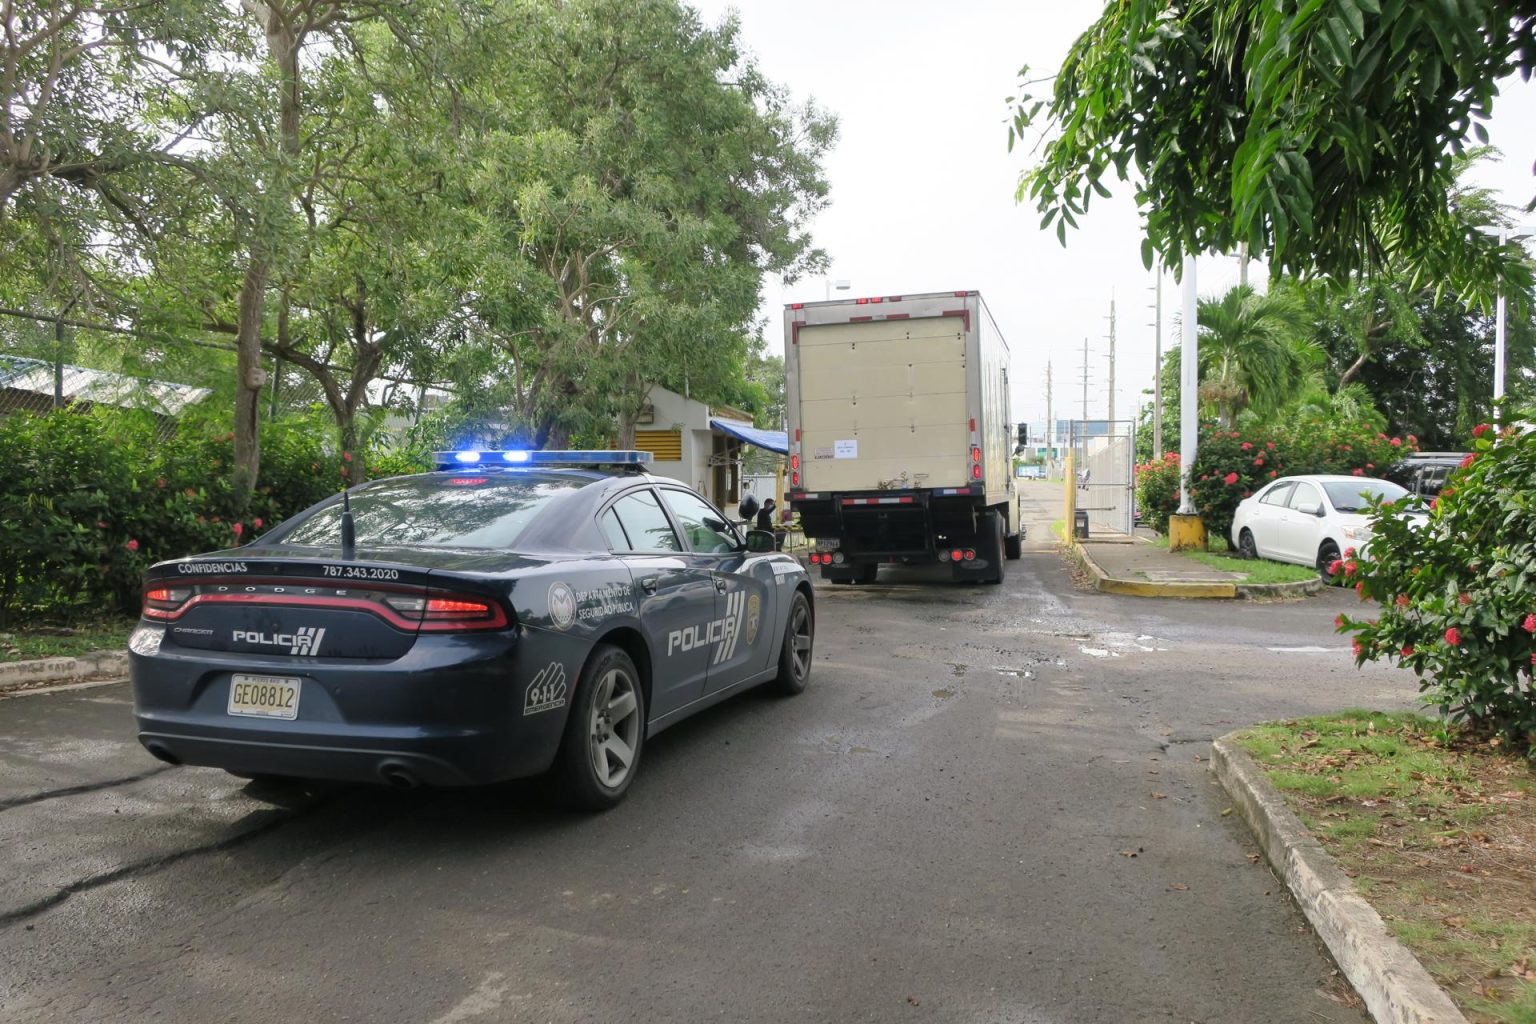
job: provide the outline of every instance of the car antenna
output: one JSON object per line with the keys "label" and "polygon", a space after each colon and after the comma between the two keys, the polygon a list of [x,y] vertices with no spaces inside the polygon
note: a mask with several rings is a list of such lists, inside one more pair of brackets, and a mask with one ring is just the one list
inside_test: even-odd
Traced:
{"label": "car antenna", "polygon": [[343,488],[343,509],[340,522],[341,542],[341,560],[346,561],[351,561],[355,559],[355,525],[349,499],[349,491]]}

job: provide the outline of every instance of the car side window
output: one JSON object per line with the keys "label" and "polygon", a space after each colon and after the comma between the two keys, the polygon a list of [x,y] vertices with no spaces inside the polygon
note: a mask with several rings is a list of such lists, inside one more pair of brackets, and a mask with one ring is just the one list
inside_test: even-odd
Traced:
{"label": "car side window", "polygon": [[702,553],[722,553],[737,550],[740,545],[740,540],[723,515],[702,499],[691,493],[668,488],[662,491],[666,503],[678,520],[693,550]]}
{"label": "car side window", "polygon": [[599,525],[611,551],[628,551],[633,549],[614,508],[610,508],[599,517]]}
{"label": "car side window", "polygon": [[1292,509],[1299,509],[1302,504],[1311,504],[1317,507],[1321,507],[1321,499],[1316,487],[1306,482],[1298,482],[1287,505]]}
{"label": "car side window", "polygon": [[1273,486],[1266,492],[1260,500],[1262,504],[1273,505],[1285,507],[1295,485],[1294,481]]}
{"label": "car side window", "polygon": [[[627,540],[625,549],[644,552],[681,552],[682,547],[665,513],[652,492],[643,490],[627,494],[615,501],[609,512],[613,514]],[[605,524],[604,531],[612,543],[613,537]]]}

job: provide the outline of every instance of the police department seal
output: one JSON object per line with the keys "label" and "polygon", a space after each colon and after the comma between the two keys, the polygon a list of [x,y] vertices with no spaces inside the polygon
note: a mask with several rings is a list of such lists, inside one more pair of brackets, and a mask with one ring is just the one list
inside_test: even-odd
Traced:
{"label": "police department seal", "polygon": [[761,622],[761,602],[759,596],[754,593],[749,596],[747,604],[746,617],[746,641],[749,646],[754,645],[758,634]]}
{"label": "police department seal", "polygon": [[578,604],[574,592],[570,586],[563,582],[556,582],[550,588],[548,595],[548,609],[550,620],[555,627],[562,630],[569,628],[576,621]]}

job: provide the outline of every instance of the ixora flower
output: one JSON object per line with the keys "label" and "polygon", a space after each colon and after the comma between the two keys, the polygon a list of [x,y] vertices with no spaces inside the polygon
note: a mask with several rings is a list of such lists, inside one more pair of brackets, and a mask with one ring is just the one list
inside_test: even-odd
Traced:
{"label": "ixora flower", "polygon": [[1475,438],[1480,438],[1491,429],[1491,425],[1487,423],[1482,423],[1473,428],[1472,435]]}
{"label": "ixora flower", "polygon": [[1334,624],[1336,629],[1342,629],[1344,625],[1344,620],[1342,614],[1340,614],[1335,616]]}
{"label": "ixora flower", "polygon": [[139,542],[135,539],[131,539],[125,543],[126,548],[131,552],[136,552],[139,548]]}
{"label": "ixora flower", "polygon": [[1461,642],[1461,635],[1458,629],[1453,626],[1446,630],[1444,636],[1446,643],[1452,646],[1458,646]]}
{"label": "ixora flower", "polygon": [[1235,472],[1230,472],[1223,478],[1225,484],[1229,486],[1235,484],[1238,480],[1238,474]]}
{"label": "ixora flower", "polygon": [[1466,468],[1472,465],[1475,460],[1475,453],[1467,453],[1460,463],[1460,468]]}
{"label": "ixora flower", "polygon": [[1415,649],[1412,644],[1404,646],[1401,650],[1401,656],[1405,658],[1410,657],[1415,653]]}
{"label": "ixora flower", "polygon": [[1403,442],[1401,438],[1393,437],[1390,441],[1391,447],[1401,447]]}
{"label": "ixora flower", "polygon": [[1521,628],[1530,633],[1536,634],[1536,614],[1528,614],[1524,620]]}
{"label": "ixora flower", "polygon": [[1241,450],[1246,451],[1244,452],[1251,450],[1253,447],[1252,443],[1248,442],[1242,442],[1241,446]]}

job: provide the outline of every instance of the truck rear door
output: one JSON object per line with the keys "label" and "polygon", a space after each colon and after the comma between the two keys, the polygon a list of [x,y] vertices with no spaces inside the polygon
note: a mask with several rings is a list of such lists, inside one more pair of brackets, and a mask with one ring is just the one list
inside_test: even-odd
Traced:
{"label": "truck rear door", "polygon": [[805,326],[798,335],[801,448],[805,490],[827,492],[966,486],[969,434],[966,380],[966,319],[959,315]]}

